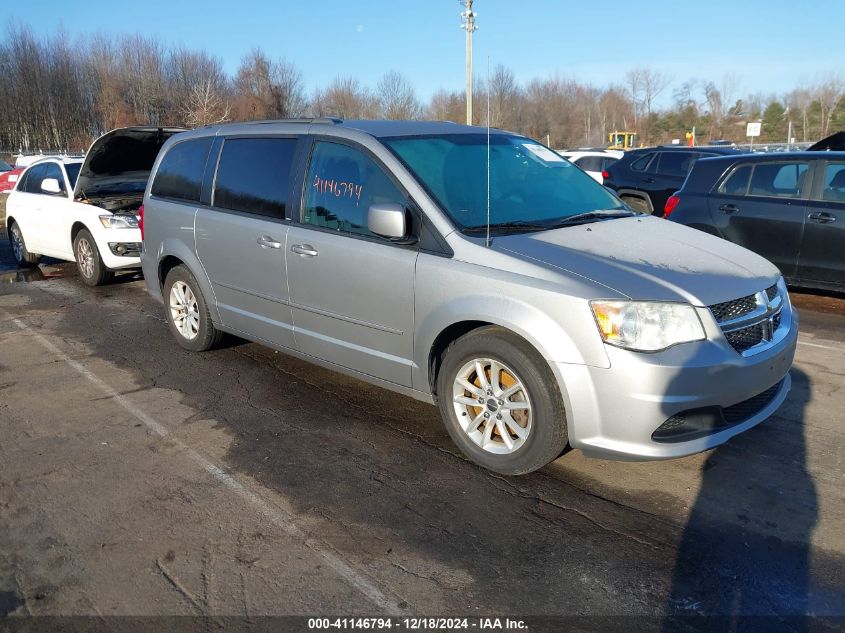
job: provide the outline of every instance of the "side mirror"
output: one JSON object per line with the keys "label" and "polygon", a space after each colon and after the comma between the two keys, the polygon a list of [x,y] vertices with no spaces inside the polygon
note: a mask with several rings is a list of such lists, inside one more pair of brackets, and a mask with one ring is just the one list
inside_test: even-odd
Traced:
{"label": "side mirror", "polygon": [[379,203],[370,206],[368,212],[368,229],[373,233],[387,238],[398,239],[405,238],[407,233],[406,218],[406,211],[401,205],[394,203]]}
{"label": "side mirror", "polygon": [[41,191],[45,193],[52,194],[58,194],[62,193],[62,191],[59,182],[56,178],[44,178],[41,183]]}

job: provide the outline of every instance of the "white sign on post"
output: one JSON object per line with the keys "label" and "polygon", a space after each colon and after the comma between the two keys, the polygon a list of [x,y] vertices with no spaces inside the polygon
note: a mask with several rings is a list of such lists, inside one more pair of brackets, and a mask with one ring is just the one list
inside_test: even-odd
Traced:
{"label": "white sign on post", "polygon": [[761,122],[748,122],[747,125],[746,137],[756,137],[760,136],[761,130]]}

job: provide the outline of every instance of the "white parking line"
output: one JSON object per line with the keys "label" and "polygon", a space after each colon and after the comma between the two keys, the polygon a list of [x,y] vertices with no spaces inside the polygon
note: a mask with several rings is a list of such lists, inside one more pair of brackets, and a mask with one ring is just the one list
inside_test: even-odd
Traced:
{"label": "white parking line", "polygon": [[825,345],[811,342],[803,340],[800,337],[798,340],[798,344],[807,346],[835,351],[845,351],[845,347],[838,345]]}
{"label": "white parking line", "polygon": [[157,436],[164,437],[181,449],[187,456],[209,474],[245,500],[275,525],[310,549],[341,577],[367,597],[372,603],[387,615],[406,615],[410,609],[401,607],[398,601],[387,596],[371,581],[330,550],[327,545],[310,538],[295,524],[293,517],[281,510],[272,506],[222,469],[187,445],[171,435],[168,429],[129,401],[116,390],[76,360],[70,358],[50,341],[18,319],[9,317],[7,313],[0,311],[0,315],[31,336],[59,359],[72,368],[142,423]]}

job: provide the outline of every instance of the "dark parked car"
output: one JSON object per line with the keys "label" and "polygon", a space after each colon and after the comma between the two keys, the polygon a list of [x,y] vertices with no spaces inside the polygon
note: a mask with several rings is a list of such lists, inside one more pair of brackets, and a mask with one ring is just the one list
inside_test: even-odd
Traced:
{"label": "dark parked car", "polygon": [[776,154],[751,154],[698,160],[681,189],[666,202],[665,215],[669,219],[724,238],[759,253],[777,265],[790,283],[800,286],[845,291],[845,152],[796,152]]}
{"label": "dark parked car", "polygon": [[740,153],[736,149],[724,147],[707,147],[663,146],[629,151],[618,161],[603,172],[604,185],[615,191],[619,197],[635,210],[661,216],[666,202],[670,195],[679,189],[693,164],[700,158]]}

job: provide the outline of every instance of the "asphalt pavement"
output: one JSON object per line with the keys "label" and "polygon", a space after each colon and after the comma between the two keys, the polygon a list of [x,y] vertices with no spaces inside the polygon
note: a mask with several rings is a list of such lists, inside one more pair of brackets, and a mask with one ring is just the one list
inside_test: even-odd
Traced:
{"label": "asphalt pavement", "polygon": [[[591,460],[573,450],[537,473],[521,477],[496,476],[467,462],[452,445],[435,408],[233,338],[220,349],[200,355],[181,350],[169,336],[161,306],[148,297],[139,276],[123,275],[114,284],[91,290],[76,280],[72,265],[53,262],[27,274],[12,269],[5,240],[0,251],[7,272],[0,272],[0,614],[47,616],[120,616],[407,615],[620,617],[629,631],[646,622],[667,631],[708,621],[700,616],[753,616],[754,630],[809,630],[803,615],[845,616],[845,389],[845,302],[843,298],[793,293],[803,321],[789,399],[773,418],[708,453],[666,462],[631,463]],[[812,621],[817,630],[841,630],[845,620]],[[685,616],[668,630],[659,618],[668,615]]]}

